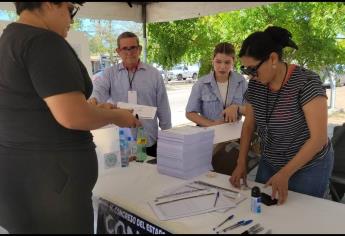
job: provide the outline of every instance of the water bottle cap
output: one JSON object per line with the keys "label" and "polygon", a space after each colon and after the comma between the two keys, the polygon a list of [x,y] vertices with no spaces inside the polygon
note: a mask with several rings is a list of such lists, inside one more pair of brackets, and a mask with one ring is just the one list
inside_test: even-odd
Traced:
{"label": "water bottle cap", "polygon": [[120,130],[119,133],[121,135],[125,134],[124,133],[124,130]]}
{"label": "water bottle cap", "polygon": [[131,141],[131,137],[127,137],[127,140],[130,141]]}
{"label": "water bottle cap", "polygon": [[252,197],[260,197],[261,193],[260,192],[260,188],[256,186],[255,185],[252,189],[251,194]]}

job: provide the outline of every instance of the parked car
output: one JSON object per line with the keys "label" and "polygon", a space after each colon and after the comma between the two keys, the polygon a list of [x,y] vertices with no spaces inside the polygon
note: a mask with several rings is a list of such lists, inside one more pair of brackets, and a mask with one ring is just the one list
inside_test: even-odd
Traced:
{"label": "parked car", "polygon": [[191,66],[183,65],[184,64],[181,64],[174,66],[172,69],[167,72],[168,81],[175,80],[182,81],[180,80],[185,80],[188,78],[192,78],[190,79],[196,80],[198,75],[199,69],[199,67],[195,65]]}

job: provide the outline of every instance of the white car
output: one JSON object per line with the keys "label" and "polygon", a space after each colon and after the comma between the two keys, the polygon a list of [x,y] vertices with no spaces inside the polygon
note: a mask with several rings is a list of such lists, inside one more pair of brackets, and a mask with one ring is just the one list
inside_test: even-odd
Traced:
{"label": "white car", "polygon": [[182,80],[186,80],[187,78],[191,78],[194,80],[196,80],[198,75],[199,69],[197,66],[196,66],[177,65],[167,72],[167,76],[169,81],[174,80],[178,80],[178,81]]}

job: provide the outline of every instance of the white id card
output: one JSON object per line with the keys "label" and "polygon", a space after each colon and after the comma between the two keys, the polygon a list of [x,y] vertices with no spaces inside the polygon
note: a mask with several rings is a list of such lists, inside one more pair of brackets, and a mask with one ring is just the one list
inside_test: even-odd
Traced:
{"label": "white id card", "polygon": [[137,92],[135,91],[128,91],[128,103],[135,104],[137,104]]}

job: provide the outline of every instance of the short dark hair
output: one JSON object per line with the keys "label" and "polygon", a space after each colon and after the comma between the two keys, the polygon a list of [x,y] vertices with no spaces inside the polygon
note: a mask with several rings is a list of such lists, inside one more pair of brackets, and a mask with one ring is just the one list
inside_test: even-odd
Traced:
{"label": "short dark hair", "polygon": [[[43,3],[44,2],[14,2],[16,10],[17,15],[20,15],[22,11],[27,10],[31,11],[37,9],[39,9]],[[70,3],[82,5],[86,2],[72,2]],[[59,5],[63,2],[51,2],[57,5]]]}
{"label": "short dark hair", "polygon": [[215,47],[213,55],[213,59],[216,55],[216,54],[220,53],[225,54],[231,56],[235,59],[235,49],[233,45],[227,42],[224,42],[217,44]]}
{"label": "short dark hair", "polygon": [[289,31],[281,27],[275,26],[271,26],[262,31],[258,31],[253,33],[246,38],[242,44],[241,49],[239,53],[239,57],[245,56],[249,56],[254,58],[258,60],[263,60],[267,59],[272,52],[276,52],[279,56],[279,60],[282,60],[283,52],[283,48],[288,47],[295,48],[297,51],[298,47],[292,39],[291,40],[292,35]]}
{"label": "short dark hair", "polygon": [[137,35],[131,32],[124,32],[120,34],[117,39],[117,45],[119,49],[120,47],[120,40],[124,38],[136,38],[138,46],[139,46],[139,39]]}

